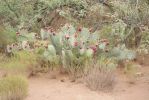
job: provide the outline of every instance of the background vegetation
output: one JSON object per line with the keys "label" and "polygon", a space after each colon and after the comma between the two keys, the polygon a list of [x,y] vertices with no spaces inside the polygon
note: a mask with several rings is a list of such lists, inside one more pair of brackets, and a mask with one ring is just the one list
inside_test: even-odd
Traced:
{"label": "background vegetation", "polygon": [[[38,73],[44,73],[53,70],[57,69],[62,72],[66,72],[70,75],[75,79],[82,77],[86,80],[87,85],[92,89],[102,90],[108,87],[108,89],[112,87],[115,81],[115,77],[114,72],[118,66],[123,66],[126,72],[130,72],[131,68],[138,55],[143,55],[149,53],[149,11],[148,13],[149,5],[149,0],[1,0],[0,7],[0,50],[1,54],[0,59],[0,69],[5,70],[6,74],[15,73],[12,71],[18,72],[20,75],[23,72],[29,76],[35,75]],[[3,91],[0,86],[0,92]],[[3,82],[7,81],[7,77]],[[98,79],[99,76],[101,80]],[[25,92],[21,92],[24,94]]]}

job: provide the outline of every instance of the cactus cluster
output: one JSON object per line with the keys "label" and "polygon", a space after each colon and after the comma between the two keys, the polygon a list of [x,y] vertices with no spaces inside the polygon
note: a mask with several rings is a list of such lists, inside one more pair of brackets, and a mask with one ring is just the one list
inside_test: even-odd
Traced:
{"label": "cactus cluster", "polygon": [[[26,50],[34,52],[38,54],[40,54],[41,57],[52,65],[59,64],[60,66],[67,67],[75,67],[79,69],[80,67],[85,66],[93,59],[97,59],[104,54],[105,55],[116,57],[122,59],[134,57],[131,53],[125,53],[123,52],[124,50],[119,50],[117,47],[117,49],[113,47],[112,48],[108,45],[111,45],[108,39],[102,39],[97,31],[93,32],[94,31],[90,28],[78,27],[74,27],[74,26],[70,24],[66,24],[59,29],[60,30],[55,31],[52,27],[48,27],[42,28],[40,34],[35,33],[25,34],[27,32],[16,32],[17,40],[18,38],[18,43],[15,43],[7,46],[7,51],[10,52],[16,51],[19,50]],[[126,51],[128,51],[129,50],[125,50]]]}
{"label": "cactus cluster", "polygon": [[61,58],[62,63],[64,66],[68,66],[73,64],[75,66],[81,65],[86,63],[84,62],[89,60],[93,58],[93,57],[97,56],[102,52],[107,52],[107,46],[109,45],[109,41],[106,39],[100,39],[100,37],[96,32],[92,32],[92,29],[84,28],[82,27],[76,28],[72,25],[68,24],[66,24],[57,31],[59,32],[55,32],[51,27],[47,28],[46,32],[43,33],[45,34],[44,36],[42,32],[41,35],[46,37],[41,38],[43,39],[49,39],[50,43],[51,43],[48,47],[48,51],[51,51],[48,53],[51,53],[55,55],[59,55]]}
{"label": "cactus cluster", "polygon": [[[81,27],[77,27],[77,28],[70,24],[67,24],[63,26],[58,30],[56,32],[52,27],[48,27],[42,28],[40,34],[34,33],[27,34],[26,32],[16,32],[17,40],[18,38],[18,43],[14,43],[10,45],[7,46],[7,52],[12,52],[20,50],[36,51],[41,50],[40,54],[47,60],[50,62],[58,62],[64,66],[79,66],[83,64],[94,57],[97,57],[100,53],[104,52],[108,52],[107,46],[109,45],[109,41],[106,39],[100,39],[99,33],[98,35],[97,32],[93,32],[92,29],[85,28]],[[55,61],[58,60],[60,61]]]}

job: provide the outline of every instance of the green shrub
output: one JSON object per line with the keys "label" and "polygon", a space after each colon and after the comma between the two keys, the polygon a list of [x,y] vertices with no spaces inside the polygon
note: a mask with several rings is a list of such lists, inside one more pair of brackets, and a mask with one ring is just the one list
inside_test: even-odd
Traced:
{"label": "green shrub", "polygon": [[7,30],[6,27],[2,26],[0,26],[0,52],[4,52],[6,45],[8,44],[16,41],[16,38],[14,29],[11,27],[7,26]]}
{"label": "green shrub", "polygon": [[8,58],[8,57],[5,56],[4,58],[6,59],[4,61],[0,61],[0,68],[7,69],[13,69],[18,70],[16,69],[21,70],[27,68],[28,66],[33,64],[34,62],[35,64],[35,60],[36,58],[34,54],[30,52],[22,51],[18,51],[20,52],[16,52],[13,57]]}
{"label": "green shrub", "polygon": [[10,76],[0,79],[0,100],[24,100],[28,93],[28,84],[26,78],[19,76]]}
{"label": "green shrub", "polygon": [[134,65],[136,64],[130,61],[129,62],[125,62],[125,65],[124,72],[129,75],[133,75],[132,76],[136,74],[137,70],[137,65]]}
{"label": "green shrub", "polygon": [[38,65],[37,58],[38,55],[37,55],[32,52],[22,51],[17,51],[19,52],[15,52],[13,57],[7,57],[3,55],[3,59],[0,59],[0,69],[5,70],[6,73],[11,74],[21,74],[26,75],[30,74],[30,72],[34,71],[30,69],[36,69],[36,70],[39,68],[35,67]]}

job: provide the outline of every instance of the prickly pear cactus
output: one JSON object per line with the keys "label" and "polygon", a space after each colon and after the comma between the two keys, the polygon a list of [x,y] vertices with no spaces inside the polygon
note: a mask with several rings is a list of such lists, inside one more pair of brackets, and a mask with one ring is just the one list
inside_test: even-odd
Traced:
{"label": "prickly pear cactus", "polygon": [[101,42],[99,36],[96,32],[92,33],[90,29],[86,28],[78,27],[80,28],[75,28],[74,26],[67,24],[61,28],[58,32],[53,32],[52,30],[48,30],[49,33],[48,33],[50,37],[49,40],[51,44],[55,48],[56,54],[57,55],[58,55],[62,58],[61,61],[64,66],[68,65],[69,66],[73,64],[75,65],[73,66],[78,66],[76,65],[80,62],[81,63],[79,64],[84,63],[88,60],[93,58],[95,55],[99,57],[100,51],[104,51],[106,49],[108,42],[108,40],[101,40]]}
{"label": "prickly pear cactus", "polygon": [[114,57],[118,60],[132,60],[136,58],[136,52],[132,51],[134,50],[129,50],[124,46],[126,45],[123,45],[116,47],[111,50],[111,55],[109,56]]}
{"label": "prickly pear cactus", "polygon": [[[72,25],[68,24],[66,24],[57,31],[53,31],[55,30],[50,27],[42,28],[40,34],[32,33],[28,33],[25,31],[21,32],[17,32],[17,38],[20,43],[24,43],[24,41],[26,42],[22,48],[26,48],[27,47],[27,50],[31,48],[27,46],[29,46],[32,44],[32,51],[42,56],[42,58],[51,63],[56,63],[60,62],[60,65],[61,63],[63,67],[72,66],[81,66],[85,65],[85,63],[97,56],[100,56],[103,52],[105,53],[109,43],[107,39],[100,39],[100,37],[98,33],[96,32],[92,32],[92,30],[87,28],[81,27],[77,28]],[[41,38],[36,38],[39,37]]]}

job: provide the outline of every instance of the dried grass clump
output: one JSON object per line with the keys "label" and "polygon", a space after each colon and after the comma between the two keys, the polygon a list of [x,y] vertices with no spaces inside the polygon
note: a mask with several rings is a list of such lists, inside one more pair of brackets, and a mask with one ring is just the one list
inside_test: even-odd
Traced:
{"label": "dried grass clump", "polygon": [[106,61],[104,65],[104,63],[103,61],[101,65],[101,62],[99,65],[98,63],[93,65],[93,66],[88,72],[85,78],[86,79],[86,83],[88,87],[92,90],[98,91],[96,90],[103,91],[108,91],[112,90],[114,86],[116,81],[115,78],[114,69],[113,69],[116,65],[112,63],[106,63]]}
{"label": "dried grass clump", "polygon": [[0,81],[0,100],[24,100],[27,95],[28,91],[28,85],[27,81],[24,77],[18,76],[7,76],[9,77],[2,78]]}

